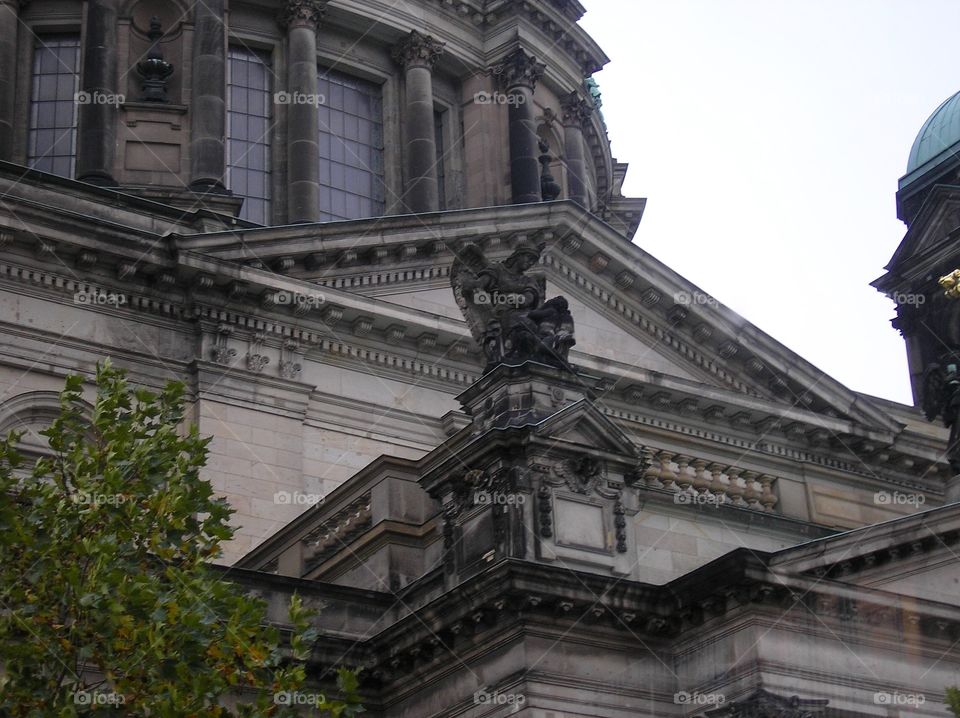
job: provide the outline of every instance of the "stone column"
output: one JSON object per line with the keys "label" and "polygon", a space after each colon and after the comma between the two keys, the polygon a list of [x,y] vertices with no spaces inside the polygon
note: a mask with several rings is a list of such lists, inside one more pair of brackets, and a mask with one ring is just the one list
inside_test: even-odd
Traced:
{"label": "stone column", "polygon": [[[117,95],[117,0],[89,0],[87,6],[85,36],[83,47],[83,67],[80,89],[92,97],[96,95]],[[117,103],[105,102],[101,100],[79,105],[78,120],[76,174],[78,180],[94,184],[112,186],[117,184],[112,175],[116,149],[116,135]]]}
{"label": "stone column", "polygon": [[501,75],[507,95],[509,125],[510,167],[512,198],[514,204],[541,202],[538,142],[533,97],[535,86],[544,73],[545,65],[536,61],[534,57],[528,55],[518,47],[505,58],[495,72]]}
{"label": "stone column", "polygon": [[224,178],[226,165],[225,153],[226,103],[226,55],[224,16],[224,0],[198,0],[194,5],[194,29],[192,67],[191,140],[190,146],[191,158],[190,189],[199,192],[225,192]]}
{"label": "stone column", "polygon": [[583,128],[588,121],[593,110],[592,104],[581,98],[578,92],[574,91],[561,98],[562,122],[564,130],[564,150],[566,161],[568,188],[568,198],[589,209],[589,200],[587,194],[586,169]]}
{"label": "stone column", "polygon": [[287,219],[289,223],[318,221],[320,217],[319,196],[318,110],[316,101],[318,84],[316,33],[325,11],[326,0],[288,0],[279,18],[281,26],[287,28],[287,91],[291,99],[287,107]]}
{"label": "stone column", "polygon": [[404,68],[406,101],[404,109],[404,160],[406,189],[404,193],[404,202],[408,210],[414,213],[435,211],[439,209],[439,200],[432,81],[432,70],[443,50],[443,44],[414,30],[394,47],[392,53],[394,60]]}
{"label": "stone column", "polygon": [[13,157],[14,135],[15,82],[17,62],[17,35],[19,27],[18,16],[20,0],[0,0],[0,68],[8,68],[0,74],[0,160],[11,161]]}

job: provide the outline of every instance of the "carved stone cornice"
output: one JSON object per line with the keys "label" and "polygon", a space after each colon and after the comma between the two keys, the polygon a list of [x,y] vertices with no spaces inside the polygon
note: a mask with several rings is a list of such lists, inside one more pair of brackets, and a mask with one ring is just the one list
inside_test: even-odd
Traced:
{"label": "carved stone cornice", "polygon": [[583,127],[588,124],[594,111],[594,107],[592,103],[586,101],[576,90],[566,95],[562,96],[560,100],[562,113],[561,118],[562,123],[565,127],[570,126]]}
{"label": "carved stone cornice", "polygon": [[431,71],[442,54],[445,44],[428,35],[424,35],[414,30],[393,46],[391,53],[392,59],[405,69],[413,67],[425,67]]}
{"label": "carved stone cornice", "polygon": [[533,91],[538,81],[543,77],[547,65],[537,61],[535,57],[528,55],[522,48],[517,48],[506,56],[492,70],[494,75],[498,76],[507,90],[517,87],[526,87]]}
{"label": "carved stone cornice", "polygon": [[306,27],[317,31],[326,11],[327,0],[287,0],[281,9],[277,17],[277,21],[280,26],[288,31],[296,27]]}

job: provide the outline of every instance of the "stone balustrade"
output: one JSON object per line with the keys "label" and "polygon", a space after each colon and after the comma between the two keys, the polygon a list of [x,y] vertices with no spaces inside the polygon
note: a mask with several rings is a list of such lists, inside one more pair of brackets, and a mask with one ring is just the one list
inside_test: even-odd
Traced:
{"label": "stone balustrade", "polygon": [[690,497],[690,501],[678,501],[678,503],[725,503],[734,506],[768,512],[774,512],[778,499],[772,487],[777,477],[736,466],[713,462],[665,450],[647,449],[648,465],[640,478],[639,485],[651,488],[663,489]]}

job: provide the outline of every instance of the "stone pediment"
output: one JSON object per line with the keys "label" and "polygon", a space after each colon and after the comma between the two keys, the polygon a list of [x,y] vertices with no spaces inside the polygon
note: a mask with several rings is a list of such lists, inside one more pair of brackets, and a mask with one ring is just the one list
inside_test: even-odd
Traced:
{"label": "stone pediment", "polygon": [[422,217],[395,217],[217,233],[176,239],[180,251],[201,254],[232,265],[241,264],[369,299],[374,312],[394,313],[402,308],[456,321],[456,306],[450,288],[450,269],[459,246],[473,241],[491,258],[505,258],[520,241],[545,243],[540,269],[546,279],[548,296],[569,296],[578,329],[577,344],[570,353],[570,361],[592,371],[643,369],[804,410],[895,433],[902,428],[879,407],[835,381],[622,236],[594,216],[585,217],[573,202],[555,202],[523,208],[497,207],[436,214],[428,227]]}
{"label": "stone pediment", "polygon": [[[956,556],[960,542],[960,504],[954,503],[937,508],[865,527],[804,544],[775,554],[769,564],[770,569],[781,575],[806,576],[821,581],[834,581],[929,599],[957,605],[960,592],[960,566]],[[885,492],[891,501],[909,500],[917,495],[895,492]]]}
{"label": "stone pediment", "polygon": [[550,439],[558,445],[577,445],[596,451],[630,457],[638,457],[639,447],[618,427],[590,401],[582,399],[571,404],[537,424],[534,431],[537,436]]}
{"label": "stone pediment", "polygon": [[[956,233],[960,226],[960,187],[951,185],[937,185],[930,193],[887,266],[888,271],[908,279],[923,281],[923,276],[913,276],[912,268],[919,263],[921,267],[929,266],[931,256],[935,256],[940,251],[948,251],[955,245]],[[874,284],[886,292],[885,277]]]}
{"label": "stone pediment", "polygon": [[[385,335],[420,352],[432,349],[460,363],[472,357],[464,323],[455,315],[429,308],[441,305],[455,309],[449,288],[450,248],[462,241],[481,241],[490,255],[505,256],[521,236],[547,243],[542,268],[551,295],[563,293],[576,305],[574,316],[582,330],[570,359],[592,373],[645,373],[635,389],[629,381],[614,390],[629,402],[639,394],[655,408],[671,400],[656,387],[656,374],[753,400],[760,399],[789,411],[791,407],[830,419],[848,419],[859,426],[896,436],[902,427],[880,407],[842,386],[720,304],[603,223],[568,202],[438,212],[426,226],[422,217],[406,216],[269,228],[242,227],[191,234],[188,227],[175,229],[154,215],[173,212],[169,207],[125,196],[129,205],[120,221],[134,232],[111,226],[111,238],[91,239],[86,231],[46,235],[37,225],[29,233],[4,233],[4,241],[37,242],[37,251],[51,250],[63,263],[102,270],[105,291],[130,291],[129,282],[140,284],[152,300],[135,304],[137,308],[152,307],[154,293],[179,304],[228,304],[236,314],[293,318],[308,336],[307,343],[334,326],[339,336]],[[275,295],[306,296],[313,285],[324,286],[325,303],[318,306],[269,303]],[[43,221],[48,225],[60,210],[52,201],[43,211],[55,213]],[[694,403],[675,392],[672,400],[690,409]],[[84,206],[91,226],[107,227]],[[425,294],[431,297],[422,306],[407,300]],[[198,228],[206,221],[201,212],[190,220]],[[90,205],[100,196],[77,198]],[[708,401],[696,410],[713,411]],[[65,221],[77,219],[63,209]],[[727,418],[739,411],[728,407]]]}

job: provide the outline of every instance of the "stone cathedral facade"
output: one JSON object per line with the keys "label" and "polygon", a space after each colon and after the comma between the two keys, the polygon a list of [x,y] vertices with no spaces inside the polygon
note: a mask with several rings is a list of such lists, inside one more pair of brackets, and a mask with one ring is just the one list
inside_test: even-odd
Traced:
{"label": "stone cathedral facade", "polygon": [[372,717],[515,716],[538,718],[665,716],[945,716],[944,689],[960,682],[960,516],[955,443],[960,387],[955,304],[936,281],[959,267],[956,144],[960,140],[955,97],[921,130],[897,199],[908,234],[877,287],[898,302],[896,325],[906,339],[918,408],[854,392],[812,366],[633,243],[646,201],[620,193],[627,166],[612,157],[593,75],[608,59],[577,22],[585,11],[577,0],[28,0],[0,0],[0,430],[25,429],[25,450],[39,456],[47,449],[36,432],[50,421],[66,373],[87,373],[106,355],[144,386],[184,381],[202,434],[214,436],[206,476],[233,505],[238,532],[223,559],[229,576],[265,598],[276,621],[293,590],[323,609],[311,676],[320,690],[339,663],[363,666],[363,691]]}

